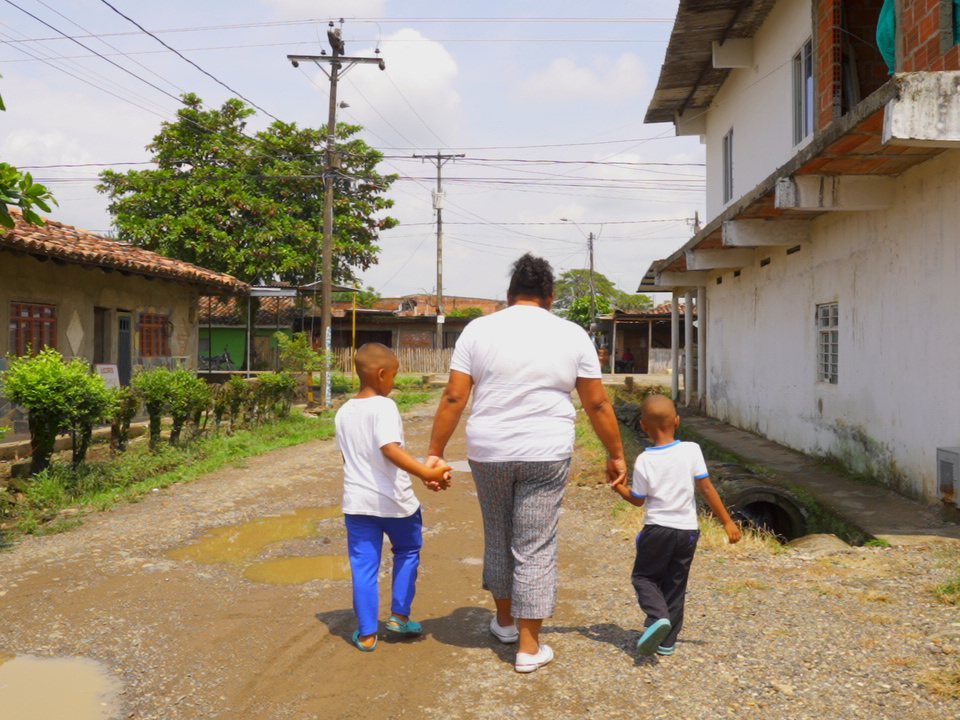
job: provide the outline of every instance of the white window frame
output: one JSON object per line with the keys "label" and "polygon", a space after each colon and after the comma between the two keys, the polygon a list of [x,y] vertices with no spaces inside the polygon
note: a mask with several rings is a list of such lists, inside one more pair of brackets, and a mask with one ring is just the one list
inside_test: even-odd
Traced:
{"label": "white window frame", "polygon": [[733,151],[734,131],[732,127],[723,138],[721,147],[722,157],[721,168],[722,166],[722,182],[723,204],[725,205],[733,199],[734,186],[733,175]]}
{"label": "white window frame", "polygon": [[817,343],[817,365],[818,381],[834,385],[838,384],[839,344],[839,333],[838,328],[839,306],[837,302],[817,304],[816,309]]}
{"label": "white window frame", "polygon": [[793,79],[794,145],[798,145],[813,133],[814,123],[814,97],[813,54],[812,39],[808,39],[794,56],[792,61]]}

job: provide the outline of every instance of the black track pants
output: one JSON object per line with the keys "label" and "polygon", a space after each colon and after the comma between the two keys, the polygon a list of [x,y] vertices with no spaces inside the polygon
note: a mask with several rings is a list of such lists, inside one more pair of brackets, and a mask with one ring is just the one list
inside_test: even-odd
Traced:
{"label": "black track pants", "polygon": [[667,618],[671,621],[672,629],[662,642],[663,647],[673,647],[683,623],[686,587],[699,536],[699,530],[683,530],[647,524],[636,539],[637,553],[632,575],[632,583],[636,591],[640,607],[647,614],[645,626],[649,626],[659,619]]}

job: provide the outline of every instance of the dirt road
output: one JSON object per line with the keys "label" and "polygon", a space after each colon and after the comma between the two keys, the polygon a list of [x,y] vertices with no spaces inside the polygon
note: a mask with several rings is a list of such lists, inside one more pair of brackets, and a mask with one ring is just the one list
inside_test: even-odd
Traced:
{"label": "dirt road", "polygon": [[[461,472],[445,494],[421,493],[427,532],[414,615],[423,622],[425,638],[395,643],[384,637],[375,653],[361,654],[348,641],[354,627],[348,580],[317,580],[302,584],[269,584],[246,579],[243,564],[208,564],[170,558],[166,552],[192,543],[210,529],[304,508],[336,506],[340,498],[340,460],[332,442],[316,442],[244,461],[194,482],[155,492],[143,501],[90,517],[80,529],[56,536],[29,538],[13,551],[0,554],[0,652],[46,656],[83,656],[103,662],[123,684],[118,717],[139,719],[224,718],[250,720],[380,718],[715,718],[733,714],[761,718],[960,718],[960,702],[935,695],[916,681],[925,672],[955,672],[960,627],[955,609],[930,600],[928,586],[949,572],[937,549],[864,550],[835,559],[704,549],[697,557],[686,628],[677,655],[664,661],[637,659],[634,649],[640,619],[628,580],[632,557],[629,534],[613,528],[611,495],[603,488],[571,487],[561,526],[561,602],[557,617],[547,622],[544,638],[557,651],[556,663],[528,677],[512,673],[513,649],[492,641],[486,630],[493,604],[480,588],[482,530],[471,479]],[[340,555],[346,550],[341,520],[320,521],[320,535],[267,545],[266,556]],[[433,410],[425,407],[405,416],[408,447],[423,455]],[[462,430],[449,446],[448,460],[465,458]]]}

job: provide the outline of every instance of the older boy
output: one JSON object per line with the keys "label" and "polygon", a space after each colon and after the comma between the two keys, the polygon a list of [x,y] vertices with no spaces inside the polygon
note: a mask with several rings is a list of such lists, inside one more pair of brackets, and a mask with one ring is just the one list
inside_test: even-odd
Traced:
{"label": "older boy", "polygon": [[615,481],[611,488],[624,499],[636,506],[646,506],[645,524],[636,541],[637,551],[632,580],[640,606],[646,614],[645,630],[636,647],[641,655],[671,655],[674,651],[675,643],[683,622],[685,594],[690,569],[699,537],[699,530],[694,489],[698,488],[712,511],[722,522],[731,544],[741,540],[741,532],[730,516],[710,480],[700,447],[695,443],[677,441],[674,436],[680,422],[673,401],[662,395],[651,395],[641,405],[641,425],[654,443],[636,459],[632,488],[628,488],[625,479]]}
{"label": "older boy", "polygon": [[390,349],[378,343],[367,343],[357,351],[355,362],[361,385],[359,393],[340,408],[335,418],[337,443],[344,460],[344,490],[342,506],[348,537],[348,552],[353,576],[353,603],[359,627],[351,639],[358,649],[367,653],[376,649],[379,608],[379,570],[384,532],[389,536],[394,557],[392,607],[386,630],[403,635],[420,635],[422,625],[410,619],[422,539],[422,522],[419,502],[414,494],[409,474],[418,475],[431,490],[445,489],[449,484],[449,466],[429,468],[405,451],[401,416],[395,403],[389,398],[399,366],[398,360]]}

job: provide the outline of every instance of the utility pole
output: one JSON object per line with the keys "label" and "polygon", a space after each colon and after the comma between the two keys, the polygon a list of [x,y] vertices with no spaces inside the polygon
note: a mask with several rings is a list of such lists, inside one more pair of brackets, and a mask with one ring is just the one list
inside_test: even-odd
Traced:
{"label": "utility pole", "polygon": [[465,157],[465,154],[441,154],[439,149],[435,155],[413,155],[414,158],[419,158],[423,160],[429,159],[436,162],[437,172],[437,188],[433,195],[433,206],[437,214],[437,275],[436,292],[437,314],[436,337],[435,344],[437,349],[443,349],[443,334],[444,326],[442,278],[442,211],[444,203],[444,195],[442,189],[442,167],[448,160]]}
{"label": "utility pole", "polygon": [[[321,331],[325,352],[325,362],[321,372],[321,384],[323,388],[322,407],[329,407],[331,403],[331,376],[328,365],[332,352],[331,311],[332,301],[332,256],[333,212],[335,176],[340,175],[340,158],[335,149],[336,135],[337,83],[355,64],[376,63],[381,70],[385,70],[385,61],[381,58],[348,57],[344,55],[345,46],[342,37],[342,18],[340,28],[334,28],[334,23],[330,21],[327,33],[333,56],[327,56],[325,51],[321,51],[321,55],[286,55],[295,68],[302,62],[313,62],[321,68],[330,80],[326,151],[326,160],[323,176],[324,183],[323,234],[321,256],[322,269],[321,284]],[[324,66],[325,62],[329,64],[329,71]]]}
{"label": "utility pole", "polygon": [[596,294],[594,275],[594,234],[590,231],[588,238],[589,260],[590,272],[589,276],[591,304],[591,323],[595,322],[597,313]]}

